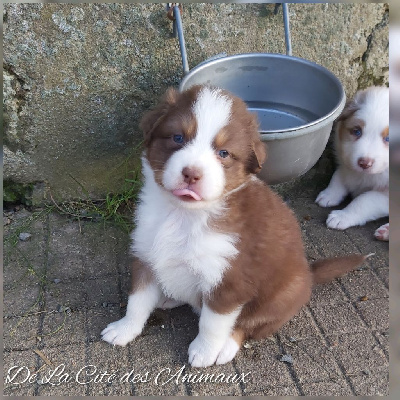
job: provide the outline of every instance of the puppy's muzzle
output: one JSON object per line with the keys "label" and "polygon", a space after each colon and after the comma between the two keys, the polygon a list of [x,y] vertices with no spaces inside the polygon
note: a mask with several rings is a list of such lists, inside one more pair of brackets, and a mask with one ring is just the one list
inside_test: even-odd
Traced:
{"label": "puppy's muzzle", "polygon": [[366,158],[362,157],[358,159],[358,164],[361,168],[365,170],[371,168],[373,165],[375,160],[371,158]]}

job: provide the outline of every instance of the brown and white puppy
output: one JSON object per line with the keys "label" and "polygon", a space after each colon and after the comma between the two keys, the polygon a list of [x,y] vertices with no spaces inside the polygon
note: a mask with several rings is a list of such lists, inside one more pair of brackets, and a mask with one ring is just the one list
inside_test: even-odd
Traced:
{"label": "brown and white puppy", "polygon": [[224,90],[202,86],[196,86],[182,93],[170,89],[160,105],[145,116],[142,122],[146,146],[142,161],[145,180],[136,215],[136,228],[132,235],[133,241],[132,249],[136,257],[133,268],[133,284],[125,317],[107,326],[102,332],[102,339],[110,343],[123,346],[140,334],[151,312],[156,308],[170,308],[184,303],[189,304],[200,313],[199,334],[189,346],[189,363],[197,368],[231,361],[245,338],[264,338],[274,333],[308,302],[313,284],[328,281],[352,269],[364,260],[364,256],[354,256],[317,262],[310,268],[305,256],[299,227],[294,215],[277,195],[255,176],[266,157],[265,146],[261,141],[255,116],[248,111],[244,102]]}
{"label": "brown and white puppy", "polygon": [[[352,202],[342,210],[335,210],[330,213],[326,223],[329,228],[342,230],[352,226],[363,225],[367,222],[389,215],[389,89],[385,87],[369,87],[371,88],[357,92],[353,99],[347,104],[338,121],[335,134],[335,149],[339,165],[327,188],[318,195],[316,202],[323,207],[330,207],[338,205],[349,193],[354,198]],[[376,230],[375,237],[381,240],[389,240],[389,224],[385,224]]]}

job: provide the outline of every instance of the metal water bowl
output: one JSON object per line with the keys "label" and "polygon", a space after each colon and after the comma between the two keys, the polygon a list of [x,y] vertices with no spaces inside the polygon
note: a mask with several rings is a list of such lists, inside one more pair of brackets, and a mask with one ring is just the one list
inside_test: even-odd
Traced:
{"label": "metal water bowl", "polygon": [[204,62],[193,69],[185,76],[180,85],[180,90],[183,91],[196,84],[206,84],[226,89],[241,98],[247,103],[249,110],[257,114],[260,125],[261,138],[267,148],[268,157],[258,177],[271,184],[282,183],[302,175],[315,165],[325,149],[334,121],[344,108],[346,97],[341,83],[329,70],[315,63],[300,58],[279,54],[255,53],[253,54],[241,54]]}

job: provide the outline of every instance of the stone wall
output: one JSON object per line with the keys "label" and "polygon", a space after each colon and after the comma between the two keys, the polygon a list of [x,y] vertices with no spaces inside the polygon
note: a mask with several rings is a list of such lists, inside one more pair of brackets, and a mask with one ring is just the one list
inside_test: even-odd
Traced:
{"label": "stone wall", "polygon": [[[165,4],[6,4],[4,8],[4,57],[3,78],[5,139],[4,144],[4,169],[5,189],[31,190],[32,202],[37,204],[49,199],[50,194],[58,201],[84,197],[103,198],[107,192],[118,192],[137,164],[138,156],[137,146],[141,139],[138,124],[143,111],[152,106],[168,86],[177,86],[182,76],[181,58],[177,39],[171,38],[172,24],[166,17]],[[388,5],[382,4],[290,4],[290,11],[293,54],[316,62],[330,69],[342,82],[349,97],[357,90],[372,84],[386,84],[388,80]],[[188,4],[184,6],[183,19],[190,68],[218,53],[285,52],[282,8],[275,14],[275,4]]]}

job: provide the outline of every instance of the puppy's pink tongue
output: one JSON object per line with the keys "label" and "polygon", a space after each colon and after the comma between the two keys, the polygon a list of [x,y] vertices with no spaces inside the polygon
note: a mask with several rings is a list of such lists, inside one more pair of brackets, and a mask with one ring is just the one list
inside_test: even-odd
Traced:
{"label": "puppy's pink tongue", "polygon": [[195,192],[189,189],[176,189],[171,192],[176,196],[179,197],[185,196],[189,196],[198,201],[202,200],[202,198]]}

